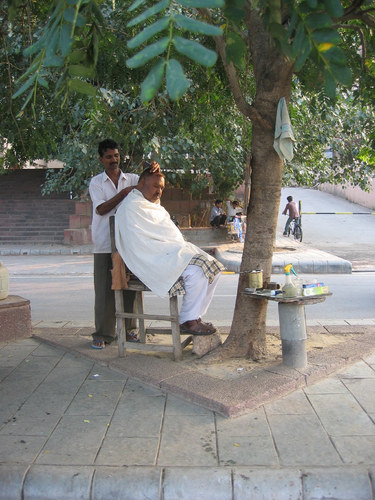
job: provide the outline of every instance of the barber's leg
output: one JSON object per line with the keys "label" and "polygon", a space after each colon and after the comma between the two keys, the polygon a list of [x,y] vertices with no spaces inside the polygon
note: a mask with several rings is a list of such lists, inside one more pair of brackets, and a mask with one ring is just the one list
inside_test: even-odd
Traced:
{"label": "barber's leg", "polygon": [[95,326],[96,330],[94,334],[92,335],[94,340],[102,340],[107,343],[109,343],[115,339],[115,304],[114,293],[111,288],[112,280],[110,271],[112,266],[111,254],[94,254],[94,280],[95,302]]}

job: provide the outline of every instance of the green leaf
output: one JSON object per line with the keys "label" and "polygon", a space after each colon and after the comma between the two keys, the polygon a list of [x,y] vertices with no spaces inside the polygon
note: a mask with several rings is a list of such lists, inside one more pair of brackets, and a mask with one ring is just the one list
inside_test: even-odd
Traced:
{"label": "green leaf", "polygon": [[162,0],[155,5],[147,9],[142,13],[135,18],[130,21],[127,25],[127,27],[131,27],[136,25],[146,20],[156,14],[160,12],[169,6],[169,0]]}
{"label": "green leaf", "polygon": [[196,33],[204,34],[210,36],[219,36],[223,33],[221,28],[201,21],[178,14],[174,16],[175,24],[179,27],[187,30],[191,32]]}
{"label": "green leaf", "polygon": [[85,78],[90,78],[94,76],[94,69],[95,68],[82,65],[70,65],[68,69],[69,75],[74,76]]}
{"label": "green leaf", "polygon": [[169,39],[168,37],[165,37],[148,46],[139,52],[131,58],[127,60],[126,65],[130,68],[136,68],[144,65],[151,59],[161,54],[168,47]]}
{"label": "green leaf", "polygon": [[71,24],[74,22],[76,11],[74,8],[67,8],[69,9],[65,9],[64,14],[64,20],[70,23]]}
{"label": "green leaf", "polygon": [[44,43],[46,38],[46,33],[44,33],[39,39],[39,40],[32,45],[23,50],[23,55],[26,57],[28,57],[34,54],[40,50]]}
{"label": "green leaf", "polygon": [[239,34],[233,32],[229,32],[226,39],[226,58],[227,64],[231,62],[236,66],[240,68],[244,68],[244,59],[247,52],[247,48],[246,45]]}
{"label": "green leaf", "polygon": [[324,78],[325,88],[326,92],[329,97],[334,98],[336,93],[336,84],[335,80],[327,68],[326,68],[324,72]]}
{"label": "green leaf", "polygon": [[326,7],[328,13],[333,17],[339,17],[343,15],[344,11],[341,3],[340,0],[324,0],[324,3]]}
{"label": "green leaf", "polygon": [[96,88],[87,82],[77,79],[74,79],[70,80],[69,85],[70,89],[79,93],[87,95],[94,96],[96,95]]}
{"label": "green leaf", "polygon": [[307,26],[311,29],[318,29],[327,28],[331,27],[332,23],[332,21],[329,15],[324,13],[312,13],[308,15],[307,15],[305,19],[305,22]]}
{"label": "green leaf", "polygon": [[224,15],[230,20],[236,23],[240,23],[244,18],[245,17],[245,13],[244,9],[233,7],[229,7],[224,9]]}
{"label": "green leaf", "polygon": [[37,79],[38,83],[39,84],[46,88],[48,88],[48,83],[43,77],[39,75]]}
{"label": "green leaf", "polygon": [[34,84],[37,76],[34,73],[16,92],[12,97],[14,99],[21,95],[23,93],[27,90]]}
{"label": "green leaf", "polygon": [[350,86],[352,83],[352,76],[351,71],[349,67],[334,64],[330,64],[329,69],[331,72],[336,81],[346,86]]}
{"label": "green leaf", "polygon": [[52,35],[47,41],[46,45],[47,45],[46,53],[46,57],[50,57],[55,53],[58,41],[59,36],[59,32],[56,30]]}
{"label": "green leaf", "polygon": [[334,29],[323,28],[325,29],[315,30],[310,34],[315,42],[320,43],[331,43],[336,44],[340,42],[341,38],[338,32]]}
{"label": "green leaf", "polygon": [[34,94],[34,87],[29,93],[25,101],[24,102],[22,107],[21,110],[22,111],[24,110],[32,98]]}
{"label": "green leaf", "polygon": [[297,26],[295,37],[294,36],[292,48],[293,57],[297,57],[297,56],[304,41],[306,35],[303,23],[299,23]]}
{"label": "green leaf", "polygon": [[214,65],[217,59],[217,54],[212,50],[206,48],[197,42],[193,41],[177,36],[173,38],[173,40],[177,51],[195,61],[204,66],[209,67]]}
{"label": "green leaf", "polygon": [[64,64],[64,60],[62,57],[54,55],[50,55],[52,56],[46,57],[43,61],[43,66],[46,67],[62,67]]}
{"label": "green leaf", "polygon": [[62,56],[64,57],[68,54],[70,49],[73,42],[73,38],[71,36],[71,26],[68,24],[64,23],[61,28],[60,33],[59,43],[59,47],[61,51]]}
{"label": "green leaf", "polygon": [[175,101],[179,99],[187,90],[190,84],[184,73],[183,69],[180,63],[176,59],[172,59],[168,61],[166,71],[166,85],[168,93],[171,99]]}
{"label": "green leaf", "polygon": [[140,6],[144,4],[147,1],[145,0],[137,0],[128,8],[128,12],[131,12],[135,10]]}
{"label": "green leaf", "polygon": [[161,85],[163,77],[164,71],[165,60],[163,59],[156,64],[151,70],[141,85],[141,98],[142,102],[149,102],[154,96],[159,89]]}
{"label": "green leaf", "polygon": [[40,57],[33,61],[35,61],[28,69],[17,81],[17,83],[19,83],[25,80],[26,80],[26,78],[38,68],[40,64]]}
{"label": "green leaf", "polygon": [[73,50],[69,55],[69,60],[71,64],[76,64],[81,62],[85,59],[85,55],[83,51],[80,49],[75,49],[77,50]]}
{"label": "green leaf", "polygon": [[342,66],[346,66],[346,58],[344,53],[340,48],[336,47],[333,47],[328,50],[324,52],[324,58],[330,63]]}
{"label": "green leaf", "polygon": [[309,39],[305,37],[300,47],[298,55],[295,64],[295,71],[298,72],[302,67],[309,55],[311,51],[311,44]]}
{"label": "green leaf", "polygon": [[133,49],[139,46],[150,38],[168,27],[170,19],[169,17],[164,17],[151,25],[145,28],[133,38],[127,42],[127,46],[131,49]]}
{"label": "green leaf", "polygon": [[317,0],[307,0],[307,2],[308,6],[312,9],[315,9],[317,6],[317,2],[318,4]]}
{"label": "green leaf", "polygon": [[225,3],[224,0],[177,0],[177,3],[185,7],[192,8],[220,8],[224,7]]}

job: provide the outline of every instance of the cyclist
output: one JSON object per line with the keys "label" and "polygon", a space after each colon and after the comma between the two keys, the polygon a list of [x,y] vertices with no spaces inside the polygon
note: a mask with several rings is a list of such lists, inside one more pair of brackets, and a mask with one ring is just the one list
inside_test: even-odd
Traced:
{"label": "cyclist", "polygon": [[286,215],[288,211],[288,217],[284,230],[283,235],[286,236],[288,235],[289,227],[292,220],[295,219],[299,218],[300,214],[298,208],[297,203],[293,201],[293,197],[288,195],[287,200],[288,202],[282,214]]}

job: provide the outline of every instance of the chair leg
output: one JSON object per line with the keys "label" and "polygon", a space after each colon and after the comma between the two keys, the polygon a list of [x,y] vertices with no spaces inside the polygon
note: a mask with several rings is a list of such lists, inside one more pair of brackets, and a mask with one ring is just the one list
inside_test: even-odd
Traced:
{"label": "chair leg", "polygon": [[173,319],[171,319],[171,325],[173,345],[174,358],[176,362],[177,361],[182,360],[182,348],[181,344],[179,323],[178,312],[178,300],[177,296],[173,296],[169,298],[170,306],[170,314]]}
{"label": "chair leg", "polygon": [[[144,319],[140,318],[138,318],[139,330],[139,339],[141,343],[145,343],[146,341],[146,334],[145,323]],[[136,294],[137,311],[141,314],[144,314],[144,299],[143,292],[141,291],[137,291]]]}
{"label": "chair leg", "polygon": [[[121,318],[116,315],[116,326],[118,341],[118,347],[119,357],[124,357],[125,353],[124,331],[126,333],[125,318]],[[121,290],[115,290],[115,305],[116,313],[123,312],[124,310],[124,303],[123,294]]]}

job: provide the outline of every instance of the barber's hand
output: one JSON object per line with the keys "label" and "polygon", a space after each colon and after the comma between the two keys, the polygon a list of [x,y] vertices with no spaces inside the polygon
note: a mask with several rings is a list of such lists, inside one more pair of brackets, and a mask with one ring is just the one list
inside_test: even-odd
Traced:
{"label": "barber's hand", "polygon": [[158,163],[154,161],[155,162],[152,162],[150,169],[150,173],[154,174],[154,173],[162,171],[161,170],[159,163]]}

